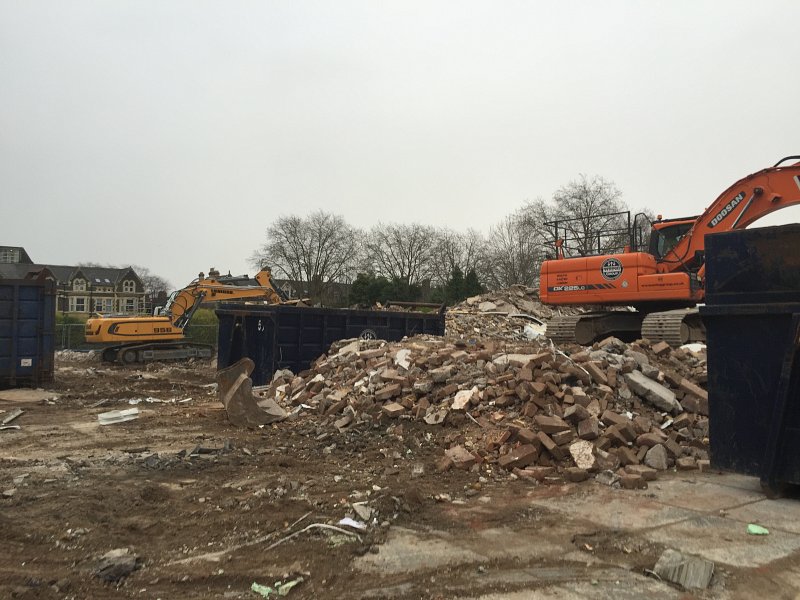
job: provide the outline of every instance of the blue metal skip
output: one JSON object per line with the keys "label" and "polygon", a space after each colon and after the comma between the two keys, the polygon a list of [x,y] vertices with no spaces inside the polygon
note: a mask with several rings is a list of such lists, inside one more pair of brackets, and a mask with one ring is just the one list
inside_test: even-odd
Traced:
{"label": "blue metal skip", "polygon": [[53,280],[16,279],[14,280],[0,280],[0,389],[9,387],[36,386],[53,381],[54,368],[55,308],[56,290]]}

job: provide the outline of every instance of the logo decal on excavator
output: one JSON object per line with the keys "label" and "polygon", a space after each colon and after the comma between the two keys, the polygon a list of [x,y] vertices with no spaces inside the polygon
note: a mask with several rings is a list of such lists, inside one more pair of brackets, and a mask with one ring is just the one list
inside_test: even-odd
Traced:
{"label": "logo decal on excavator", "polygon": [[613,258],[608,258],[601,264],[601,273],[604,279],[609,280],[616,280],[623,274],[623,266],[620,260]]}
{"label": "logo decal on excavator", "polygon": [[796,176],[795,175],[794,180],[797,185],[799,189],[800,187],[800,176]]}
{"label": "logo decal on excavator", "polygon": [[724,218],[728,216],[737,205],[743,200],[746,192],[742,191],[729,202],[711,221],[708,228],[712,228],[719,224]]}

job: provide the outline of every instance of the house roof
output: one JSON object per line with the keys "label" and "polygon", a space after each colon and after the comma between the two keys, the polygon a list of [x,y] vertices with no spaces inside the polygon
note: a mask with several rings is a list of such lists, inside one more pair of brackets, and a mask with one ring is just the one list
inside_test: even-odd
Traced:
{"label": "house roof", "polygon": [[38,265],[19,263],[0,263],[0,279],[26,279],[30,274],[39,273],[45,270],[45,276],[51,276],[55,277],[55,275],[45,267]]}
{"label": "house roof", "polygon": [[[30,257],[27,253],[24,247],[8,246],[0,246],[0,249],[17,250],[19,251],[19,259],[20,257],[19,264],[34,264]],[[7,262],[2,264],[8,264]]]}
{"label": "house roof", "polygon": [[[113,286],[122,280],[131,276],[139,282],[138,276],[131,267],[118,268],[100,267],[87,267],[63,265],[17,264],[0,264],[3,269],[15,273],[24,273],[45,268],[51,272],[59,283],[69,282],[79,274],[94,286]],[[2,277],[11,278],[11,275],[7,275],[1,270]]]}

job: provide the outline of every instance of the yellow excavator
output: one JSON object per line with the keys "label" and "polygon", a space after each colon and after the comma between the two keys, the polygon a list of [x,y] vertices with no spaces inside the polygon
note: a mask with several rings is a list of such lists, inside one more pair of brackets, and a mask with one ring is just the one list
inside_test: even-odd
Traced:
{"label": "yellow excavator", "polygon": [[164,360],[178,360],[192,358],[210,358],[213,354],[213,346],[187,341],[185,330],[196,311],[204,303],[226,301],[261,300],[271,304],[292,303],[272,281],[270,269],[262,268],[253,280],[247,277],[221,276],[219,272],[212,268],[207,277],[201,272],[198,277],[183,289],[173,292],[169,297],[165,306],[157,308],[153,316],[125,316],[100,314],[89,319],[85,326],[85,337],[88,344],[95,344],[102,349],[102,361],[124,364],[135,364]]}

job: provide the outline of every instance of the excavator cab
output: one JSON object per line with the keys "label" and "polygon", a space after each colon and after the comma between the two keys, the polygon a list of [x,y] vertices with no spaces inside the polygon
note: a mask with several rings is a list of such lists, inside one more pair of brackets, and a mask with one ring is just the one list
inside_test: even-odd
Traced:
{"label": "excavator cab", "polygon": [[691,229],[695,223],[698,217],[692,217],[669,219],[663,220],[660,216],[652,225],[652,229],[649,242],[649,253],[659,261],[663,259]]}

